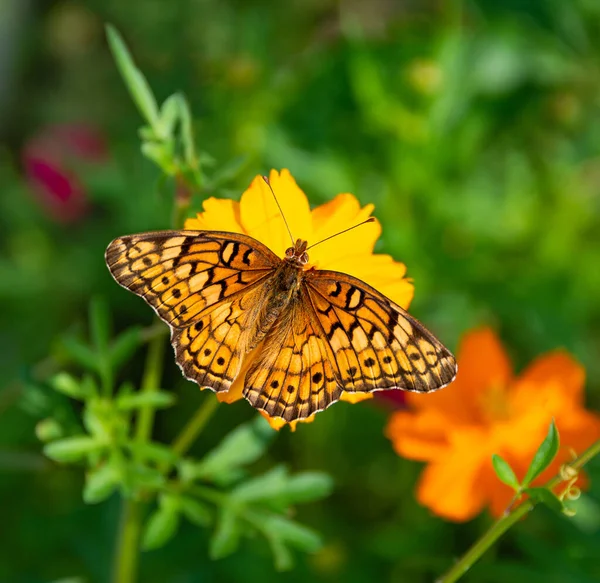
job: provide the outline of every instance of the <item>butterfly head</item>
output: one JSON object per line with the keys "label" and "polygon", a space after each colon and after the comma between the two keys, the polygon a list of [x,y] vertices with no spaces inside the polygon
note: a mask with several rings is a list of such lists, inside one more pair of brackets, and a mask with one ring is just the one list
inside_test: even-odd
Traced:
{"label": "butterfly head", "polygon": [[288,248],[285,253],[286,260],[300,267],[304,266],[309,262],[309,257],[306,251],[307,247],[307,241],[297,239],[293,247]]}

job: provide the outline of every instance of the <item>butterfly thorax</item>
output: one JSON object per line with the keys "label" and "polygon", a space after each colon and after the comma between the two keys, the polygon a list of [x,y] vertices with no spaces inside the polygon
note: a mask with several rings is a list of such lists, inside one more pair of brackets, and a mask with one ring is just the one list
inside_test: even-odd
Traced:
{"label": "butterfly thorax", "polygon": [[278,320],[281,320],[280,316],[293,314],[293,310],[288,309],[290,304],[300,300],[299,293],[303,275],[303,268],[308,262],[308,256],[306,252],[307,242],[298,239],[294,247],[287,250],[285,257],[275,272],[268,288],[268,297],[258,315],[254,334],[250,341],[249,350],[257,345],[269,332]]}

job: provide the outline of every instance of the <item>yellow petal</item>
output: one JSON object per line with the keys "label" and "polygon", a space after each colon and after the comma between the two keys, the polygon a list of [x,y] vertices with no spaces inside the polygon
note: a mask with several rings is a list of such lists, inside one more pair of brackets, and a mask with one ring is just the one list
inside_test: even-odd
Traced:
{"label": "yellow petal", "polygon": [[[265,244],[280,257],[284,256],[285,252],[292,244],[281,213],[278,208],[272,192],[261,176],[257,176],[241,197],[240,206],[241,224],[247,233]],[[312,226],[309,203],[304,193],[298,186],[288,170],[284,169],[279,173],[273,169],[270,174],[269,181],[283,212],[294,238],[301,238],[309,241],[313,239]]]}
{"label": "yellow petal", "polygon": [[374,398],[374,393],[358,392],[342,392],[340,396],[340,400],[354,404],[366,400]]}
{"label": "yellow petal", "polygon": [[[320,244],[310,252],[311,263],[317,263],[319,268],[340,270],[338,266],[339,262],[359,255],[372,253],[375,244],[381,233],[381,227],[378,221],[364,225],[347,233],[342,234]],[[361,209],[359,202],[352,194],[339,194],[331,201],[314,209],[312,213],[314,239],[309,241],[309,245],[341,232],[356,225],[369,218],[374,208],[372,204],[367,205]]]}
{"label": "yellow petal", "polygon": [[270,417],[267,413],[263,411],[259,411],[263,417],[267,420],[270,426],[274,429],[278,431],[287,424],[289,424],[291,432],[295,432],[298,423],[312,423],[316,414],[314,414],[305,419],[297,420],[289,422],[280,417]]}
{"label": "yellow petal", "polygon": [[185,222],[184,228],[188,230],[211,230],[228,231],[238,233],[244,233],[240,220],[240,202],[212,197],[207,199],[203,203],[204,212],[198,213],[196,217],[187,219]]}

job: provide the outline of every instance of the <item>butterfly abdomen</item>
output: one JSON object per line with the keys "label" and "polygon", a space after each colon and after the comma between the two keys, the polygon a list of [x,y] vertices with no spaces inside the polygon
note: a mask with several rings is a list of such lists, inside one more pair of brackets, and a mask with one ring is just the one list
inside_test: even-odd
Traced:
{"label": "butterfly abdomen", "polygon": [[288,262],[282,262],[281,266],[276,271],[268,288],[268,296],[261,309],[256,320],[255,329],[249,344],[249,349],[254,348],[267,334],[283,313],[289,313],[286,309],[289,303],[297,297],[300,286],[302,269]]}

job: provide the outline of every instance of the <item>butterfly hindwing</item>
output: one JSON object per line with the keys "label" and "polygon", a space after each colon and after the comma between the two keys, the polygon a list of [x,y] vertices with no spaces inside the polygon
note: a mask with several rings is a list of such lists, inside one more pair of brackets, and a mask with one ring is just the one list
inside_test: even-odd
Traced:
{"label": "butterfly hindwing", "polygon": [[253,406],[266,412],[273,417],[281,417],[288,421],[305,418],[318,411],[322,410],[339,399],[341,391],[335,376],[328,348],[318,325],[312,318],[307,302],[304,290],[290,308],[264,339],[262,350],[246,375],[244,395]]}
{"label": "butterfly hindwing", "polygon": [[456,362],[451,353],[415,319],[393,302],[360,280],[346,274],[322,270],[307,273],[306,284],[312,307],[333,354],[337,367],[338,379],[343,390],[349,392],[369,392],[389,388],[397,388],[419,392],[429,392],[443,387],[454,379],[456,372]]}

